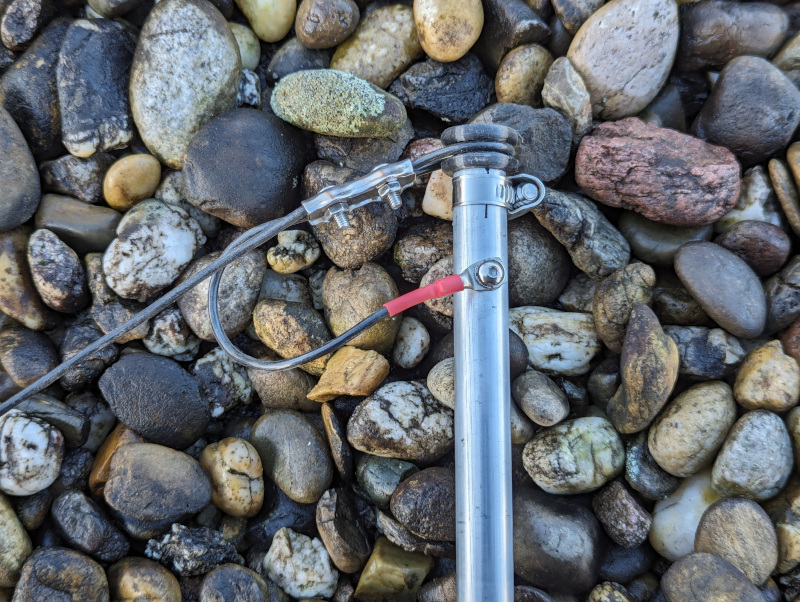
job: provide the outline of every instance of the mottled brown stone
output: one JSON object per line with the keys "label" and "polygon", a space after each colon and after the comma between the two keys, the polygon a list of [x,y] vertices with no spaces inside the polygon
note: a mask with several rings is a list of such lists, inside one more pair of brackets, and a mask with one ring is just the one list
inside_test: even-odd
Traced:
{"label": "mottled brown stone", "polygon": [[733,252],[743,259],[760,276],[767,276],[778,270],[787,260],[791,247],[791,241],[784,231],[772,224],[762,221],[747,220],[735,224],[728,230],[715,239],[715,243]]}

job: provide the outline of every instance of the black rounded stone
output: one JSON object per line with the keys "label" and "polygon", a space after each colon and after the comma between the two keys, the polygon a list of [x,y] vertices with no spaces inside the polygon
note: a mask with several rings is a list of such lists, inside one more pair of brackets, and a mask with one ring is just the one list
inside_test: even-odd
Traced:
{"label": "black rounded stone", "polygon": [[214,118],[204,126],[194,138],[187,149],[183,170],[186,197],[191,204],[234,225],[249,228],[284,215],[294,208],[299,197],[301,175],[308,158],[308,151],[302,133],[272,114],[252,109],[236,109]]}
{"label": "black rounded stone", "polygon": [[73,547],[94,557],[101,562],[113,562],[123,557],[129,549],[129,542],[98,505],[79,491],[69,490],[62,493],[52,504],[52,515],[57,527],[66,541]]}
{"label": "black rounded stone", "polygon": [[40,183],[35,162],[24,136],[10,114],[0,106],[0,156],[4,157],[0,165],[0,181],[3,189],[0,207],[0,231],[10,230],[22,224],[32,217],[38,206],[41,194]]}

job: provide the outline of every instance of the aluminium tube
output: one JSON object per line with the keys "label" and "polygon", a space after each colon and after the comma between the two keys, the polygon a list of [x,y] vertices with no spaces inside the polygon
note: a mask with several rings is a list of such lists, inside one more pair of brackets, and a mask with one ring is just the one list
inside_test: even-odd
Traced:
{"label": "aluminium tube", "polygon": [[505,270],[505,280],[497,290],[465,290],[454,295],[456,508],[457,594],[459,602],[513,602],[513,560],[512,537],[509,338],[508,323],[508,273],[507,228],[508,210],[502,198],[514,189],[506,182],[504,171],[473,168],[457,171],[453,176],[454,196],[453,222],[454,232],[454,273],[459,273],[477,261],[498,257]]}

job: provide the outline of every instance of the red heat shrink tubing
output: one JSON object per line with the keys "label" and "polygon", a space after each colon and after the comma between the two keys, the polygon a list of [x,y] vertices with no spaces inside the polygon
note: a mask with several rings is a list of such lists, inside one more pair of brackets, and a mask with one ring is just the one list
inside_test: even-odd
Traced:
{"label": "red heat shrink tubing", "polygon": [[453,275],[437,280],[426,286],[412,291],[382,305],[387,309],[389,316],[393,316],[418,304],[431,299],[442,297],[465,290],[464,284],[460,275]]}

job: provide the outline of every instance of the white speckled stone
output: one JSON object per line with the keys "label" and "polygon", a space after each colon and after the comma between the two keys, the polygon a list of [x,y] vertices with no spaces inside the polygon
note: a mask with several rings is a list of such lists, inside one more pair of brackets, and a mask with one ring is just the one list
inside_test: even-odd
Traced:
{"label": "white speckled stone", "polygon": [[395,344],[392,353],[392,360],[400,367],[406,369],[411,369],[417,366],[423,359],[429,350],[430,344],[430,336],[424,325],[416,319],[411,317],[404,317],[395,340]]}
{"label": "white speckled stone", "polygon": [[236,23],[229,22],[229,26],[236,40],[240,53],[242,68],[253,71],[257,68],[261,54],[261,49],[259,41],[253,30],[246,26]]}
{"label": "white speckled stone", "polygon": [[252,396],[252,384],[247,374],[245,367],[235,362],[220,346],[198,359],[191,371],[198,379],[202,390],[209,402],[212,417],[216,418],[235,405],[250,403]]}
{"label": "white speckled stone", "polygon": [[18,410],[12,410],[0,417],[0,491],[10,495],[27,496],[38,492],[50,486],[58,477],[64,452],[64,441],[60,432],[48,423],[40,419],[29,416]]}
{"label": "white speckled stone", "polygon": [[275,535],[269,550],[263,561],[267,575],[287,593],[295,598],[302,599],[318,597],[328,598],[334,594],[338,581],[339,573],[333,567],[329,556],[322,542],[318,539],[295,532],[288,528],[282,528]]}
{"label": "white speckled stone", "polygon": [[320,247],[313,235],[305,231],[299,230],[287,230],[279,233],[277,237],[278,244],[267,252],[267,260],[271,268],[279,274],[291,274],[311,266],[320,257]]}
{"label": "white speckled stone", "polygon": [[206,239],[198,223],[182,209],[151,198],[140,203],[127,212],[117,227],[117,236],[105,251],[103,258],[103,270],[108,286],[121,297],[144,302],[174,282]]}
{"label": "white speckled stone", "polygon": [[191,330],[179,309],[175,307],[171,307],[156,315],[153,319],[148,333],[143,342],[148,351],[155,354],[170,357],[178,361],[189,361],[197,355],[200,347],[200,340]]}
{"label": "white speckled stone", "polygon": [[169,171],[163,176],[162,180],[154,194],[154,198],[161,200],[169,204],[178,206],[186,211],[193,218],[197,221],[206,236],[212,238],[218,235],[222,226],[222,220],[205,212],[187,201],[185,196],[183,175],[181,171]]}
{"label": "white speckled stone", "polygon": [[595,329],[593,316],[587,313],[567,312],[536,306],[525,306],[510,309],[509,314],[510,328],[523,339],[528,349],[530,362],[535,368],[545,373],[572,376],[584,374],[589,371],[591,361],[600,351],[602,346]]}
{"label": "white speckled stone", "polygon": [[453,221],[453,191],[452,178],[440,170],[436,170],[430,175],[421,206],[424,213],[444,220]]}

